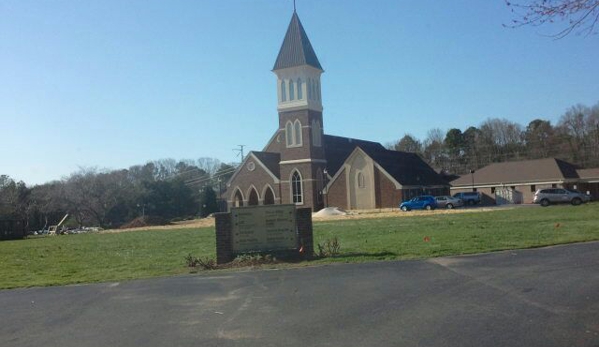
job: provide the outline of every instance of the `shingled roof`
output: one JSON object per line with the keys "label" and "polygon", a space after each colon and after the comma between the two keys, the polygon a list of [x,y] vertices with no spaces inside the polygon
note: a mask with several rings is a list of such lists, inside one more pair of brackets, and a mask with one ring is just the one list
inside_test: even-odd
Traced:
{"label": "shingled roof", "polygon": [[334,175],[341,167],[349,155],[353,152],[356,147],[360,147],[364,150],[375,151],[382,151],[386,150],[380,143],[330,135],[324,135],[324,140],[325,152],[327,163],[327,169],[330,175]]}
{"label": "shingled roof", "polygon": [[309,40],[296,12],[294,12],[281,47],[276,61],[273,70],[277,70],[297,66],[308,65],[323,70]]}
{"label": "shingled roof", "polygon": [[362,148],[366,153],[399,183],[404,186],[418,186],[422,185],[433,186],[449,186],[448,182],[446,181],[424,161],[421,157],[414,153],[405,152],[390,150],[375,150]]}
{"label": "shingled roof", "polygon": [[549,181],[572,179],[579,178],[576,166],[572,164],[556,158],[494,163],[477,170],[473,175],[467,174],[451,182],[452,186],[469,186],[473,184],[471,179],[474,179],[474,185],[502,184],[511,183],[519,183]]}
{"label": "shingled roof", "polygon": [[251,151],[252,154],[270,170],[272,174],[279,178],[280,178],[280,168],[279,164],[280,160],[280,153],[263,152]]}

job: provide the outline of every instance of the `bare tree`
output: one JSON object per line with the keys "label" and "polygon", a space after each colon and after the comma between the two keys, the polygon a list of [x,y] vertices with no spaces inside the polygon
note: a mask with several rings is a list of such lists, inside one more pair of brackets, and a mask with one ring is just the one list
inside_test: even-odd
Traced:
{"label": "bare tree", "polygon": [[537,26],[549,23],[560,22],[565,22],[566,27],[562,29],[552,36],[559,39],[564,37],[575,31],[587,35],[592,34],[596,32],[596,25],[599,20],[599,0],[525,0],[514,2],[509,0],[505,0],[506,4],[511,10],[515,17],[512,22],[508,27],[519,27],[528,25]]}

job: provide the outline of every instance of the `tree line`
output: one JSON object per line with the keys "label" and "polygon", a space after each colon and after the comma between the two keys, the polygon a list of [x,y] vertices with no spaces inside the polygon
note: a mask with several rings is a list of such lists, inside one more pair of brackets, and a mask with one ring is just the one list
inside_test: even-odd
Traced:
{"label": "tree line", "polygon": [[407,133],[398,141],[387,146],[390,149],[417,153],[432,167],[449,175],[460,175],[495,162],[556,157],[584,167],[599,167],[599,103],[591,107],[579,104],[571,107],[563,114],[554,126],[549,120],[535,119],[525,126],[505,119],[490,118],[482,122],[478,127],[471,126],[463,130],[452,128],[445,132],[437,128],[429,130],[425,139],[422,141]]}
{"label": "tree line", "polygon": [[28,230],[40,230],[56,224],[68,213],[71,226],[99,226],[103,228],[116,228],[140,216],[153,216],[169,220],[200,216],[204,217],[219,210],[217,191],[224,188],[226,183],[236,168],[212,158],[201,158],[197,160],[182,160],[166,159],[154,161],[120,170],[101,170],[94,168],[84,168],[63,179],[29,187],[23,181],[17,181],[6,175],[0,175],[0,219],[20,219],[26,221]]}

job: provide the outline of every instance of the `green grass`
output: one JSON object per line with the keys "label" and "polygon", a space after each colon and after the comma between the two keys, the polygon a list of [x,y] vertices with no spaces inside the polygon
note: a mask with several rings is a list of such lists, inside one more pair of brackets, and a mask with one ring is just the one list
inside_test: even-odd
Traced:
{"label": "green grass", "polygon": [[567,243],[599,240],[599,220],[597,216],[599,204],[587,204],[576,207],[567,205],[544,208],[528,207],[475,213],[443,214],[397,218],[349,220],[319,223],[315,224],[315,243],[324,243],[325,240],[337,237],[341,246],[341,255],[325,261],[340,261],[355,262],[373,260],[412,259],[487,252],[510,249],[537,247]]}
{"label": "green grass", "polygon": [[[341,253],[338,257],[316,260],[309,263],[348,262],[359,262],[377,260],[410,259],[485,252],[508,249],[537,247],[564,243],[599,240],[599,204],[588,204],[580,206],[552,206],[548,208],[521,208],[473,213],[439,214],[423,216],[328,221],[314,223],[315,244],[337,236],[341,247]],[[21,240],[0,242],[0,288],[8,288],[73,284],[175,275],[189,272],[185,265],[185,256],[190,254],[204,258],[215,258],[214,228],[202,228],[96,234],[87,234],[50,237],[38,237]]]}
{"label": "green grass", "polygon": [[173,275],[189,272],[185,265],[185,255],[192,254],[215,258],[215,240],[213,227],[200,229],[180,229],[153,231],[138,231],[132,232],[39,237],[22,240],[0,242],[0,288],[7,288],[56,285],[105,281],[111,281]]}

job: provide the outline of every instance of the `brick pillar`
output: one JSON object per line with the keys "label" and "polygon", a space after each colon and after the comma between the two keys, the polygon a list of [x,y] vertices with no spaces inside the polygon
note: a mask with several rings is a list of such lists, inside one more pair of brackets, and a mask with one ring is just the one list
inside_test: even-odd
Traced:
{"label": "brick pillar", "polygon": [[314,254],[313,237],[312,212],[311,208],[300,208],[296,210],[296,220],[298,232],[299,241],[300,245],[304,247],[304,254],[308,256],[312,256]]}
{"label": "brick pillar", "polygon": [[232,243],[232,222],[231,213],[215,213],[216,244],[216,258],[217,264],[221,264],[230,262],[233,260]]}

